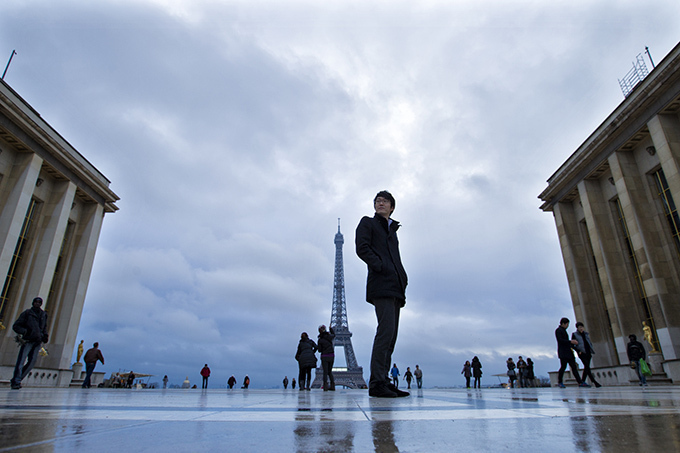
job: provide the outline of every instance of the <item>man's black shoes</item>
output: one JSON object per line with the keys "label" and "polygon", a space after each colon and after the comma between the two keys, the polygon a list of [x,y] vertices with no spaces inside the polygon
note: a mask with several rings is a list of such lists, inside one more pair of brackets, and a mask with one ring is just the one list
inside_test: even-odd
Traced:
{"label": "man's black shoes", "polygon": [[391,384],[387,384],[387,388],[391,391],[395,393],[398,397],[405,397],[410,396],[410,393],[398,389],[395,385],[390,383]]}
{"label": "man's black shoes", "polygon": [[379,385],[369,389],[369,396],[373,397],[386,398],[396,398],[397,394],[384,385]]}
{"label": "man's black shoes", "polygon": [[374,397],[388,398],[405,397],[410,396],[410,393],[398,389],[397,387],[390,383],[384,384],[369,389],[369,396]]}

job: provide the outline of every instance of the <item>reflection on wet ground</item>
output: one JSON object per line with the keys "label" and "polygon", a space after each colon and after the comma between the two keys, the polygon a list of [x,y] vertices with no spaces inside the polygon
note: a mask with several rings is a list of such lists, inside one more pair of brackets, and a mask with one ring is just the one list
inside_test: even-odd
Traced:
{"label": "reflection on wet ground", "polygon": [[395,452],[468,450],[473,451],[575,451],[584,452],[615,451],[680,451],[680,387],[640,388],[626,387],[591,389],[550,389],[416,390],[409,398],[387,399],[368,398],[366,391],[350,390],[300,392],[296,390],[158,390],[44,389],[0,390],[0,451],[70,451],[87,449],[97,451],[238,451],[361,452],[366,451]]}

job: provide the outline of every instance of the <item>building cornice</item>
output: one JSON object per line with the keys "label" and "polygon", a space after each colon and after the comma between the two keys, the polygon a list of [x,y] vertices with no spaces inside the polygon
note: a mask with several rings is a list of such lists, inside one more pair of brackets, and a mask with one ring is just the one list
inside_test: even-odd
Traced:
{"label": "building cornice", "polygon": [[118,208],[114,203],[120,199],[109,187],[110,181],[86,159],[52,127],[24,100],[4,81],[0,81],[0,136],[19,151],[34,152],[42,158],[44,162],[66,178],[72,181],[84,192],[95,201],[104,205],[106,212],[115,212]]}
{"label": "building cornice", "polygon": [[577,184],[598,170],[605,163],[610,155],[622,147],[634,136],[645,129],[649,120],[673,103],[677,103],[680,97],[680,44],[678,44],[643,81],[639,83],[631,93],[587,139],[547,181],[549,185],[538,197],[545,202],[540,208],[545,211],[551,211],[554,204],[560,201],[576,189]]}

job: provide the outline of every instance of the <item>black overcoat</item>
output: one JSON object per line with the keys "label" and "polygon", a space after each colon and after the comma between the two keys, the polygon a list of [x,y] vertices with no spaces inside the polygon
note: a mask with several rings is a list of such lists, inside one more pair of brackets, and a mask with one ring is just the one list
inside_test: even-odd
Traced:
{"label": "black overcoat", "polygon": [[402,301],[402,307],[405,303],[405,292],[408,281],[407,276],[401,261],[397,234],[400,224],[394,219],[388,227],[388,220],[376,213],[372,218],[367,216],[362,218],[356,230],[355,241],[357,255],[367,264],[368,272],[366,294],[366,301],[372,303],[373,299],[388,298],[395,298]]}

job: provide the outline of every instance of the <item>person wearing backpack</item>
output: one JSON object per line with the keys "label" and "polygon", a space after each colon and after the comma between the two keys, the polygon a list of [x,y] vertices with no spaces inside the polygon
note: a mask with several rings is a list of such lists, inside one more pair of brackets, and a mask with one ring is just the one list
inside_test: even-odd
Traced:
{"label": "person wearing backpack", "polygon": [[632,334],[628,336],[630,341],[627,345],[627,354],[633,368],[635,369],[637,374],[640,381],[640,386],[647,386],[646,377],[641,371],[641,360],[646,359],[646,352],[644,346],[637,339],[636,335]]}

